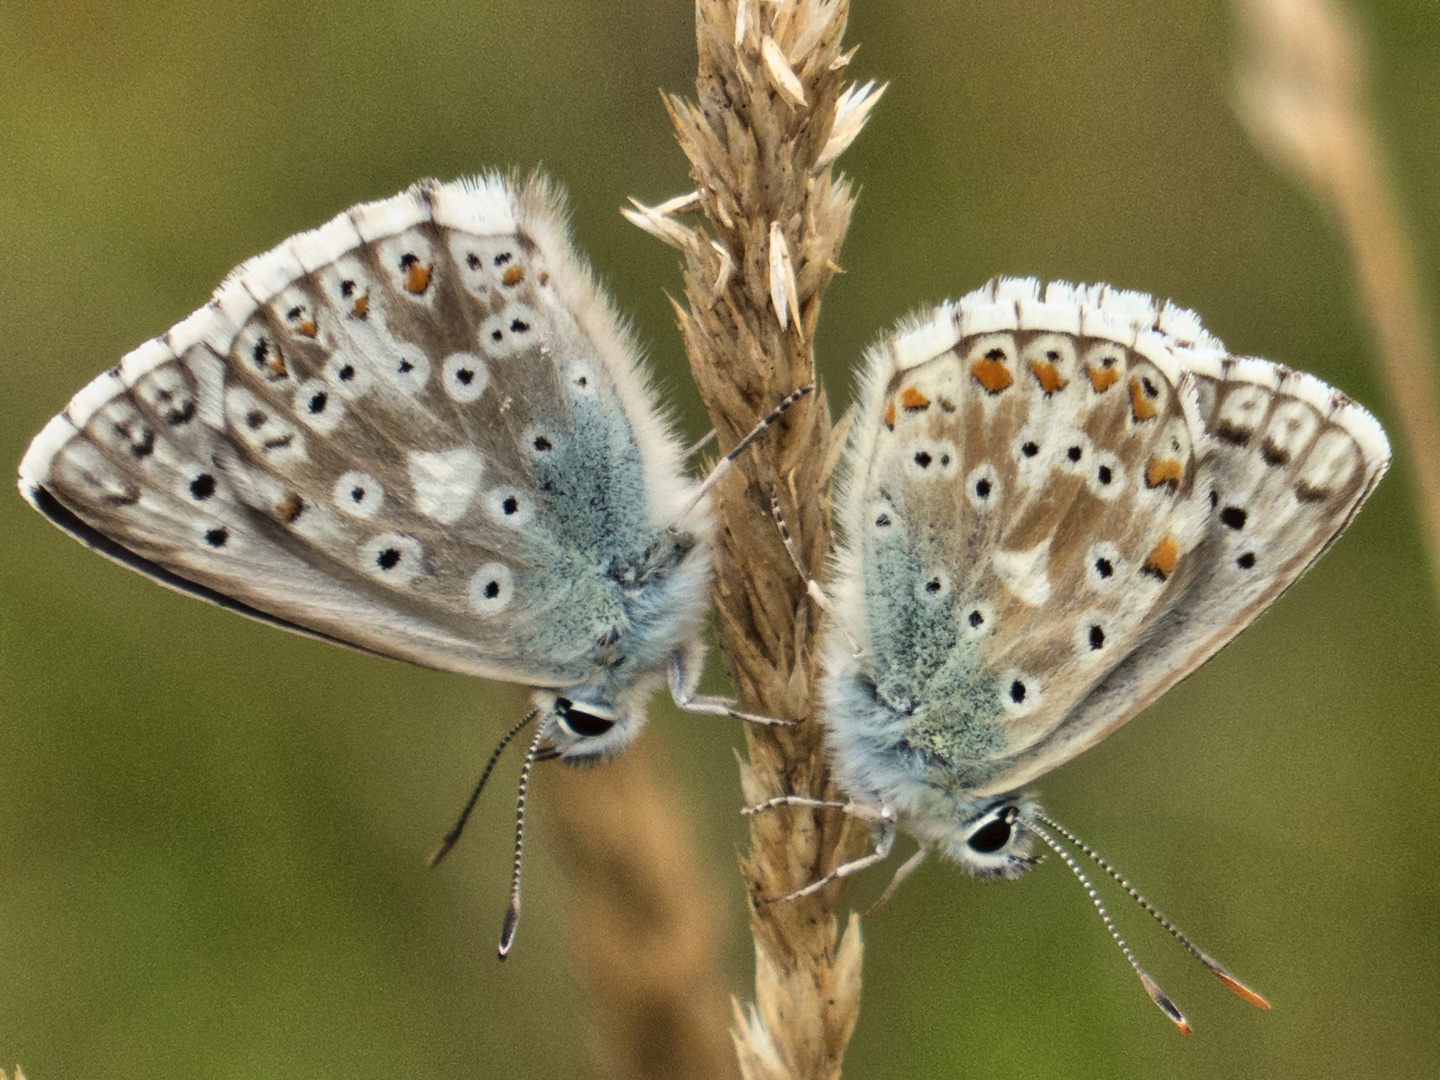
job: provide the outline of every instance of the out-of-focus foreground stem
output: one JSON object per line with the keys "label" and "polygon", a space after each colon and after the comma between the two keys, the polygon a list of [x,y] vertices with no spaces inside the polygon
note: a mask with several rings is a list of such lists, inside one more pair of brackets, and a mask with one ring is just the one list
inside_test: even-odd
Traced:
{"label": "out-of-focus foreground stem", "polygon": [[625,754],[594,770],[555,769],[545,789],[557,812],[551,817],[572,899],[566,921],[573,967],[589,998],[589,1043],[605,1074],[626,1080],[728,1080],[737,1074],[726,1031],[726,991],[722,958],[727,928],[715,881],[698,864],[693,826],[680,788],[672,778],[659,732],[650,732]]}

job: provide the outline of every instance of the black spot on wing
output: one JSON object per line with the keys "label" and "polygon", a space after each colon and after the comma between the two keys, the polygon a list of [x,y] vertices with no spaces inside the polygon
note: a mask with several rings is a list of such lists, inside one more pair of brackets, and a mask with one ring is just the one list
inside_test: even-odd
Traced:
{"label": "black spot on wing", "polygon": [[48,489],[37,485],[29,490],[30,502],[53,524],[87,547],[115,563],[140,573],[161,585],[195,597],[259,622],[314,639],[338,645],[371,655],[385,655],[362,645],[322,632],[314,630],[251,606],[208,587],[189,580],[132,551],[88,524]]}

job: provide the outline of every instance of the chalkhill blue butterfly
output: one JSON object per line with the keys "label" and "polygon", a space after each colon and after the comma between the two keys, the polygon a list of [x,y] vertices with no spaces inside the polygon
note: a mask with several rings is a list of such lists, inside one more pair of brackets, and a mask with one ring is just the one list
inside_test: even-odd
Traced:
{"label": "chalkhill blue butterfly", "polygon": [[1101,858],[1042,812],[1024,786],[1102,740],[1202,664],[1263,612],[1343,531],[1384,474],[1390,457],[1386,434],[1366,410],[1313,376],[1258,359],[1231,356],[1190,311],[1108,287],[999,278],[978,291],[903,323],[869,351],[836,507],[841,538],[827,583],[832,611],[825,643],[824,718],[835,777],[852,802],[835,804],[790,794],[747,809],[780,805],[830,806],[872,821],[878,835],[875,850],[791,895],[804,895],[887,857],[901,828],[917,837],[920,850],[900,867],[882,899],[934,849],[979,876],[1014,878],[1031,866],[1035,838],[1054,850],[1079,877],[1151,996],[1185,1032],[1189,1023],[1136,961],[1059,835],[1094,859],[1229,987],[1264,1008],[1265,1002],[1192,944]]}
{"label": "chalkhill blue butterfly", "polygon": [[[682,709],[767,722],[695,691],[704,654],[699,632],[708,608],[710,512],[705,492],[744,446],[808,388],[790,395],[699,485],[684,477],[682,451],[660,410],[631,337],[569,238],[564,208],[543,178],[520,184],[491,176],[451,183],[422,182],[391,198],[355,207],[237,267],[205,306],[89,383],[34,439],[20,466],[19,490],[49,520],[95,550],[166,585],[287,630],[425,666],[535,687],[534,710],[501,744],[539,717],[521,774],[514,873],[499,953],[506,956],[518,925],[525,785],[536,760],[595,761],[620,752],[641,730],[649,697],[665,681]],[[448,852],[474,803],[474,796],[431,864]]]}

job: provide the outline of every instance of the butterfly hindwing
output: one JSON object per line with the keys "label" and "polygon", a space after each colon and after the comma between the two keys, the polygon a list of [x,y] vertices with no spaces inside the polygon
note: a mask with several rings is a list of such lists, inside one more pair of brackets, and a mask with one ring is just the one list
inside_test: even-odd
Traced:
{"label": "butterfly hindwing", "polygon": [[623,620],[619,588],[686,497],[677,448],[634,361],[636,350],[570,244],[558,202],[539,181],[517,189],[495,178],[475,183],[423,183],[392,199],[357,207],[239,267],[204,308],[91,384],[39,435],[21,467],[21,491],[59,523],[138,570],[326,637],[436,667],[538,685],[574,685],[594,676],[597,641]]}

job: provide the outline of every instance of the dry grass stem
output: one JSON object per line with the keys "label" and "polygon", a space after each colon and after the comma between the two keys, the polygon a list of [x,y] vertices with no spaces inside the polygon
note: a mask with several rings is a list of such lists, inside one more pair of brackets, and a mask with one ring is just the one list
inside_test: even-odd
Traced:
{"label": "dry grass stem", "polygon": [[[732,445],[785,394],[814,378],[812,344],[822,296],[834,273],[853,205],[851,185],[831,174],[830,163],[857,137],[883,87],[847,88],[841,43],[849,9],[845,0],[698,0],[696,9],[699,68],[695,101],[673,95],[665,99],[699,196],[699,218],[682,225],[671,212],[635,207],[628,217],[685,254],[686,302],[675,309],[695,379],[724,448]],[[747,710],[812,720],[790,729],[750,727],[741,781],[747,802],[789,791],[836,798],[826,765],[815,697],[818,616],[780,541],[768,509],[771,489],[777,490],[802,557],[816,571],[825,565],[831,541],[826,490],[838,452],[823,392],[794,407],[737,465],[739,474],[715,489],[718,527],[716,599],[721,653]],[[751,818],[751,848],[741,861],[749,890],[757,969],[754,1005],[736,1009],[735,1045],[746,1080],[837,1077],[859,1007],[862,946],[857,920],[841,935],[836,916],[842,885],[795,902],[767,902],[808,883],[862,850],[868,837],[841,815],[786,808]]]}
{"label": "dry grass stem", "polygon": [[723,1080],[737,1075],[726,1029],[726,995],[721,957],[726,928],[715,884],[697,863],[695,840],[680,788],[669,781],[663,745],[653,732],[623,755],[594,770],[556,769],[546,784],[547,798],[554,801],[557,838],[572,897],[566,922],[576,974],[588,993],[591,1046],[604,1075],[633,1080]]}
{"label": "dry grass stem", "polygon": [[1440,396],[1436,387],[1436,354],[1399,205],[1366,102],[1364,50],[1356,26],[1329,0],[1237,0],[1246,56],[1237,77],[1238,110],[1254,141],[1338,217],[1352,254],[1361,302],[1376,335],[1380,365],[1418,483],[1435,579],[1440,582]]}

